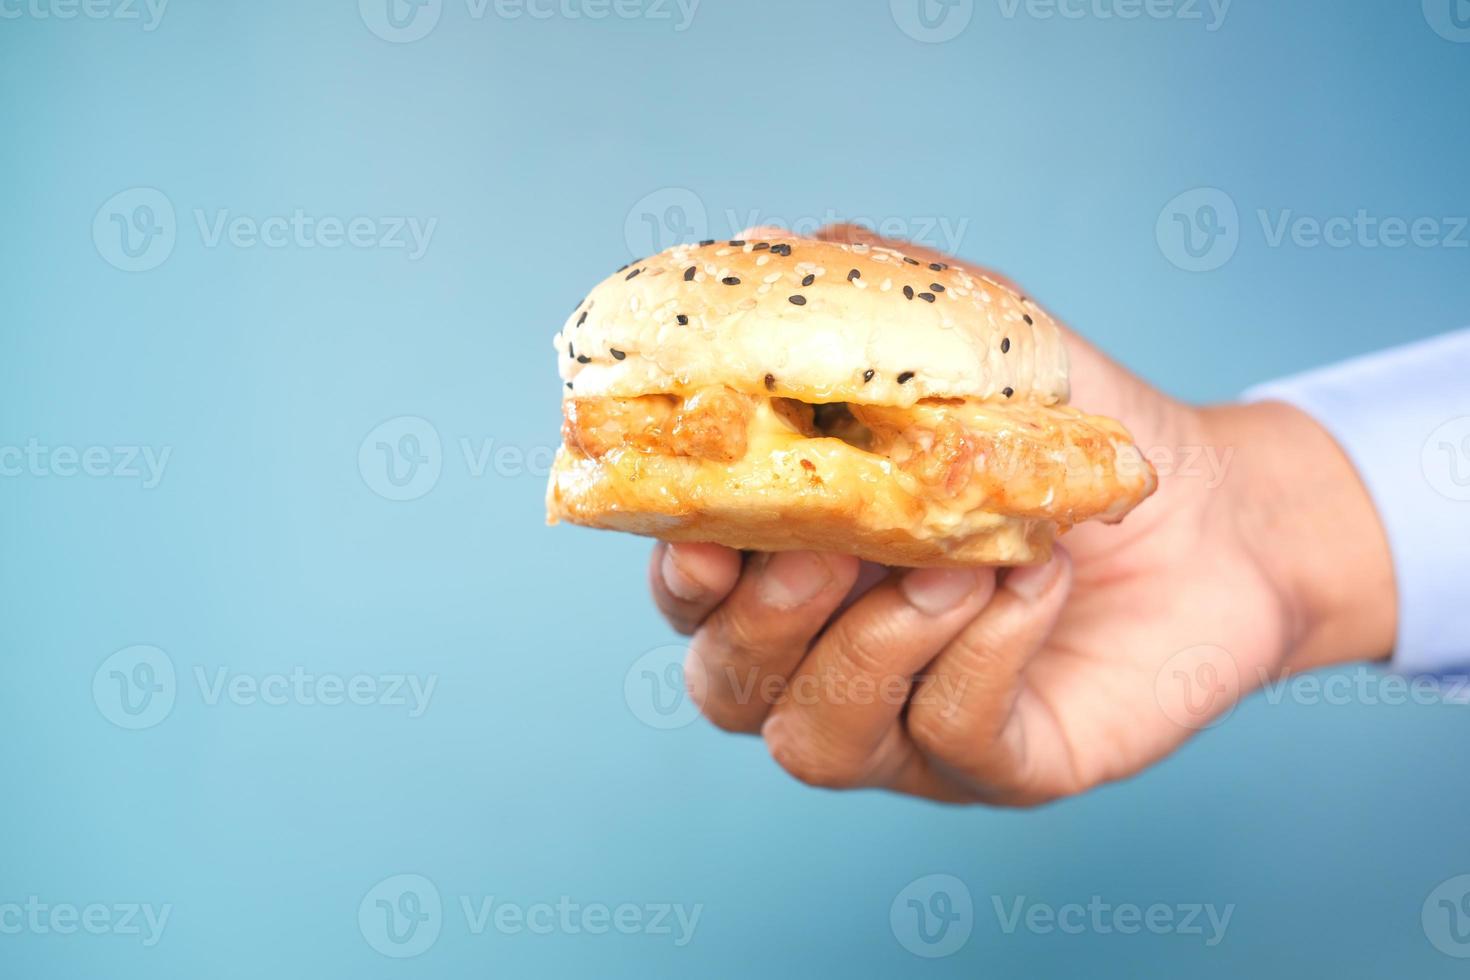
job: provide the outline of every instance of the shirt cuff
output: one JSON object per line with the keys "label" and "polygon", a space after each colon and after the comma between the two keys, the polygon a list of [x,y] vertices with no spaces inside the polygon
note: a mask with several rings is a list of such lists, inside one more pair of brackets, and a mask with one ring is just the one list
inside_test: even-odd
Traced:
{"label": "shirt cuff", "polygon": [[1247,401],[1276,400],[1290,404],[1309,414],[1333,436],[1354,464],[1377,508],[1390,544],[1398,593],[1398,619],[1394,666],[1407,673],[1440,673],[1470,665],[1470,473],[1470,333],[1467,329],[1255,387],[1244,393]]}

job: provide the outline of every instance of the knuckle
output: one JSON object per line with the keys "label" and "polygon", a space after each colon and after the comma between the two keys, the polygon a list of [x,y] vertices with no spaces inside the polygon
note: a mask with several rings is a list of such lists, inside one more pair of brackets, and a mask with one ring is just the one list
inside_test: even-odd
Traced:
{"label": "knuckle", "polygon": [[978,753],[964,713],[959,711],[929,710],[916,708],[910,712],[908,719],[909,733],[915,744],[924,754],[966,771],[978,760],[974,758]]}
{"label": "knuckle", "polygon": [[765,740],[772,758],[789,774],[803,784],[817,788],[832,789],[849,789],[860,785],[865,775],[864,767],[854,760],[824,750],[810,740],[790,734],[783,728],[766,732]]}
{"label": "knuckle", "polygon": [[857,625],[839,622],[835,641],[835,647],[852,674],[879,677],[889,670],[890,652],[898,639],[894,624],[888,622],[868,623]]}

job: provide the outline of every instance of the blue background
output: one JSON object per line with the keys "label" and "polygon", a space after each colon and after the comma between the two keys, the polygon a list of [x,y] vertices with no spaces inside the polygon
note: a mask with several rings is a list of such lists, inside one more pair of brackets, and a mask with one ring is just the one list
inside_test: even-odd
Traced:
{"label": "blue background", "polygon": [[[750,215],[810,223],[830,214],[890,221],[938,245],[930,219],[964,227],[959,252],[1004,268],[1100,345],[1171,393],[1218,400],[1268,376],[1463,325],[1470,302],[1466,249],[1270,246],[1255,212],[1443,218],[1470,213],[1470,46],[1438,34],[1417,4],[1237,0],[1216,30],[1189,18],[1047,17],[981,0],[958,36],[936,44],[907,35],[887,3],[704,0],[684,31],[678,17],[506,16],[446,0],[428,36],[405,44],[385,38],[380,4],[173,0],[153,31],[137,20],[42,17],[66,0],[27,0],[0,20],[0,445],[170,447],[163,480],[22,472],[0,478],[0,902],[171,904],[173,914],[156,946],[129,935],[0,934],[0,975],[20,977],[795,976],[1463,976],[1464,963],[1435,951],[1419,916],[1437,883],[1470,870],[1466,780],[1454,764],[1470,732],[1465,708],[1251,703],[1144,777],[1032,813],[945,808],[879,794],[827,795],[791,782],[754,741],[720,735],[700,721],[666,731],[640,691],[642,655],[675,641],[644,597],[645,540],[542,525],[545,451],[556,443],[559,392],[550,337],[590,285],[640,251],[690,230],[728,236]],[[694,940],[680,949],[669,936],[471,933],[458,899],[703,904]],[[1058,904],[1106,901],[1235,904],[1225,941],[1207,949],[1201,936],[1002,932],[990,897]],[[420,718],[403,706],[209,701],[194,673],[435,676],[437,688]],[[196,217],[292,215],[437,220],[427,250],[210,244]],[[974,933],[956,955],[933,960],[912,956],[889,925],[890,904],[911,881],[937,872],[961,878],[975,902]],[[430,879],[445,904],[438,940],[414,960],[381,956],[357,915],[374,884],[404,872]],[[1239,209],[1239,249],[1215,271],[1185,272],[1155,225],[1172,198],[1196,188],[1221,188]],[[422,417],[441,438],[439,479],[418,500],[390,501],[358,448],[380,422]],[[128,731],[94,675],[116,650],[156,645],[175,669],[175,705],[156,725]],[[171,251],[148,271],[121,271],[104,202],[135,187],[158,189],[177,213]],[[462,451],[487,445],[519,451],[477,475]]]}

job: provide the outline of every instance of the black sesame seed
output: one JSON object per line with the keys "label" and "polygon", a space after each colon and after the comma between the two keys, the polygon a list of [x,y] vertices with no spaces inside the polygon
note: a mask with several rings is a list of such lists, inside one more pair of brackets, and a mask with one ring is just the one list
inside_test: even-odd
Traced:
{"label": "black sesame seed", "polygon": [[903,289],[905,297],[910,300],[914,299],[915,293],[912,287],[906,285]]}
{"label": "black sesame seed", "polygon": [[933,304],[936,300],[935,295],[930,292],[925,292],[918,294],[920,299]]}
{"label": "black sesame seed", "polygon": [[900,385],[905,384],[915,376],[913,371],[907,371],[898,375],[897,380]]}
{"label": "black sesame seed", "polygon": [[1003,395],[1007,398],[1011,398],[1014,394],[1014,389],[1008,386],[1002,389]]}
{"label": "black sesame seed", "polygon": [[1023,314],[1023,319],[1029,326],[1034,324],[1033,318],[1028,314]]}
{"label": "black sesame seed", "polygon": [[870,382],[875,375],[875,371],[872,369],[864,370],[863,377],[864,383]]}
{"label": "black sesame seed", "polygon": [[728,276],[721,280],[723,284],[730,286],[739,285],[741,281],[739,278],[732,276]]}
{"label": "black sesame seed", "polygon": [[934,271],[943,271],[949,267],[943,263],[930,263],[929,268]]}
{"label": "black sesame seed", "polygon": [[1000,347],[1002,353],[1008,353],[1010,349],[1011,345],[1009,338],[1003,338]]}
{"label": "black sesame seed", "polygon": [[809,274],[803,278],[802,283],[803,287],[810,286],[814,283],[815,278],[815,274]]}
{"label": "black sesame seed", "polygon": [[701,247],[705,247],[713,245],[716,241],[712,239],[705,239],[707,240],[702,240],[698,243]]}
{"label": "black sesame seed", "polygon": [[584,311],[579,317],[576,326],[578,327],[582,326],[585,322],[587,318],[588,314]]}
{"label": "black sesame seed", "polygon": [[698,267],[692,266],[685,270],[683,277],[685,282],[693,281]]}
{"label": "black sesame seed", "polygon": [[575,356],[573,344],[569,341],[567,348],[568,357],[574,359],[575,359]]}
{"label": "black sesame seed", "polygon": [[631,267],[634,263],[630,262],[618,268],[616,272],[620,273],[627,269]]}
{"label": "black sesame seed", "polygon": [[620,350],[613,348],[609,348],[609,352],[615,360],[621,361],[626,358],[626,353]]}
{"label": "black sesame seed", "polygon": [[583,364],[590,363],[591,357],[584,355],[578,355],[576,359],[578,363]]}
{"label": "black sesame seed", "polygon": [[848,281],[853,281],[861,278],[861,272],[857,269],[852,269],[847,276]]}
{"label": "black sesame seed", "polygon": [[727,243],[732,247],[742,247],[747,243],[743,240],[731,240]]}
{"label": "black sesame seed", "polygon": [[689,317],[686,315],[680,314],[675,318],[679,326],[687,326],[689,322]]}
{"label": "black sesame seed", "polygon": [[569,381],[565,383],[565,386],[568,390],[573,389],[573,383]]}
{"label": "black sesame seed", "polygon": [[778,254],[788,258],[792,253],[792,248],[790,244],[781,243],[783,244],[772,245],[772,254]]}
{"label": "black sesame seed", "polygon": [[635,269],[631,272],[625,277],[625,281],[630,280],[640,274],[643,270],[643,268],[639,268]]}
{"label": "black sesame seed", "polygon": [[942,293],[945,291],[945,287],[941,284],[937,283],[931,283],[931,290],[937,293]]}
{"label": "black sesame seed", "polygon": [[773,374],[767,373],[764,378],[764,386],[769,391],[775,391],[775,378]]}
{"label": "black sesame seed", "polygon": [[752,251],[759,251],[771,248],[770,243],[766,242],[760,242],[755,244]]}
{"label": "black sesame seed", "polygon": [[802,306],[806,305],[807,301],[805,297],[801,295],[793,295],[788,298],[790,303],[797,306]]}
{"label": "black sesame seed", "polygon": [[914,265],[916,266],[920,264],[917,260],[906,256],[903,256],[903,261],[908,264]]}

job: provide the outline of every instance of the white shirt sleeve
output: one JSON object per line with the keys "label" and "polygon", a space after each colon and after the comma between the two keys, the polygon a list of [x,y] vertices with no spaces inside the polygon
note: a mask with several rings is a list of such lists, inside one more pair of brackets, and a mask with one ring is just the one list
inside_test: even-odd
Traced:
{"label": "white shirt sleeve", "polygon": [[1467,329],[1255,387],[1246,393],[1247,400],[1279,400],[1307,412],[1334,436],[1356,467],[1376,505],[1390,542],[1398,593],[1399,617],[1394,664],[1409,673],[1435,673],[1470,666],[1470,333]]}

